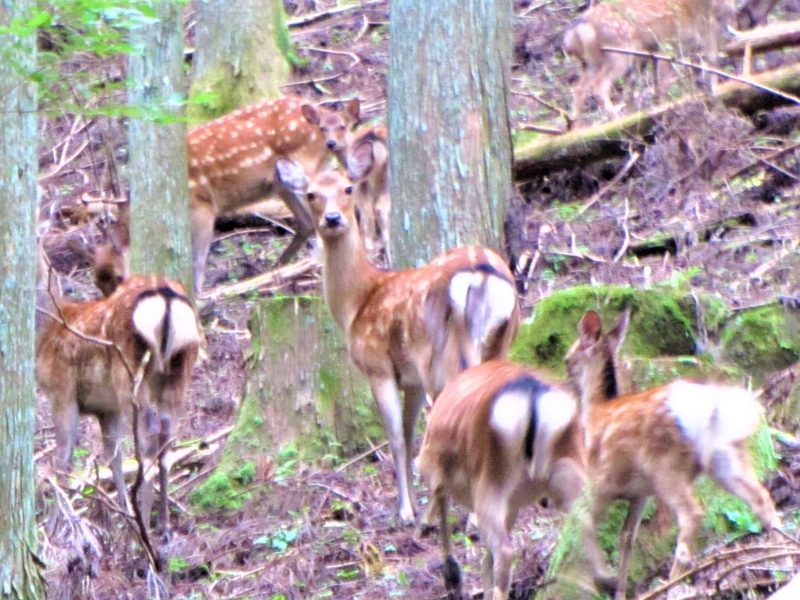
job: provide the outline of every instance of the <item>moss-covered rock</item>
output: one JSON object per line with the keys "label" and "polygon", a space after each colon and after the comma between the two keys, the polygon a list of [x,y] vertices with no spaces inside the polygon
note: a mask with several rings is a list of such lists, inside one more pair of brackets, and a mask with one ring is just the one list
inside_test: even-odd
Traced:
{"label": "moss-covered rock", "polygon": [[722,382],[734,385],[744,384],[747,376],[736,367],[722,366],[715,364],[712,357],[706,354],[696,356],[686,356],[655,358],[630,358],[625,361],[630,370],[630,390],[635,391],[643,390],[663,385],[679,378],[689,378],[697,381]]}
{"label": "moss-covered rock", "polygon": [[777,304],[740,312],[726,324],[723,332],[722,341],[724,348],[724,357],[752,375],[758,383],[762,383],[768,374],[786,368],[800,359],[800,330],[794,321],[794,315],[787,314],[788,309]]}
{"label": "moss-covered rock", "polygon": [[563,358],[577,336],[577,323],[588,309],[598,310],[605,324],[613,323],[627,306],[633,308],[631,323],[622,354],[626,356],[649,357],[690,355],[695,352],[695,315],[684,294],[667,288],[643,290],[620,286],[578,286],[571,289],[557,292],[536,305],[532,319],[520,327],[520,333],[512,349],[512,358],[523,363],[544,367],[558,374],[564,374]]}

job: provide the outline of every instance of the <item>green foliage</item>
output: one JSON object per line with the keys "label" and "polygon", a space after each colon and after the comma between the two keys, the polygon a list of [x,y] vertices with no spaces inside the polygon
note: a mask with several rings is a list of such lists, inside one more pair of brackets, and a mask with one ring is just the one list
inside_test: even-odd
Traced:
{"label": "green foliage", "polygon": [[296,443],[291,443],[282,448],[279,452],[276,458],[276,463],[274,479],[277,483],[293,478],[298,461],[298,449]]}
{"label": "green foliage", "polygon": [[189,499],[191,504],[203,510],[215,509],[236,510],[240,508],[244,500],[250,497],[249,493],[238,490],[227,475],[219,471],[213,474],[191,494]]}
{"label": "green foliage", "polygon": [[167,566],[168,572],[173,573],[177,573],[182,571],[188,568],[189,564],[184,558],[178,557],[170,557]]}

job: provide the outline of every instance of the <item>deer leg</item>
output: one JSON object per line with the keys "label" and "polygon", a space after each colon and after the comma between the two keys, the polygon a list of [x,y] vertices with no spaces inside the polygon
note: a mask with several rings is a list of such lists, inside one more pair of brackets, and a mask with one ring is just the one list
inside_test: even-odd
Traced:
{"label": "deer leg", "polygon": [[481,538],[487,549],[482,566],[482,574],[485,596],[493,600],[507,600],[511,579],[511,566],[513,558],[513,546],[509,533],[516,519],[517,511],[510,508],[509,499],[501,490],[484,488],[475,495],[480,499],[481,504],[476,507],[477,525],[480,532]]}
{"label": "deer leg", "polygon": [[120,445],[121,434],[120,427],[120,416],[116,413],[108,413],[99,417],[104,449],[104,453],[110,465],[112,472],[114,481],[118,492],[118,502],[121,508],[126,512],[128,508],[128,494],[122,467],[122,451]]}
{"label": "deer leg", "polygon": [[613,499],[606,496],[596,495],[592,498],[590,509],[583,536],[586,555],[592,567],[594,584],[600,591],[610,594],[616,592],[618,579],[605,573],[605,561],[598,543],[598,527]]}
{"label": "deer leg", "polygon": [[631,553],[638,529],[646,503],[648,497],[641,497],[630,500],[627,515],[620,534],[620,562],[615,600],[625,600],[626,596],[627,578]]}
{"label": "deer leg", "polygon": [[293,214],[295,222],[295,235],[289,245],[283,252],[278,259],[278,264],[286,264],[301,250],[314,231],[313,224],[309,211],[294,193],[285,188],[280,190],[279,195]]}
{"label": "deer leg", "polygon": [[195,295],[199,295],[202,289],[206,261],[213,238],[214,226],[216,212],[210,201],[202,202],[194,199],[191,213],[192,235],[191,237],[193,262],[193,282]]}
{"label": "deer leg", "polygon": [[[410,450],[406,442],[407,437],[405,432],[410,428],[404,424],[404,413],[408,414],[401,402],[400,391],[395,380],[391,378],[374,379],[370,382],[372,391],[378,405],[383,418],[392,453],[399,493],[399,514],[400,520],[403,525],[413,524],[415,519],[410,487]],[[413,400],[407,397],[407,401]],[[413,432],[413,426],[409,430]]]}
{"label": "deer leg", "polygon": [[746,448],[735,446],[729,449],[716,451],[712,457],[710,468],[712,477],[724,488],[732,494],[737,496],[749,505],[773,540],[778,542],[776,530],[782,526],[773,503],[768,492],[758,480],[750,462]]}
{"label": "deer leg", "polygon": [[[77,440],[79,413],[77,402],[67,402],[62,406],[53,405],[53,419],[55,431],[56,443],[55,467],[58,472],[58,478],[64,485],[72,465],[72,456]],[[68,398],[73,398],[75,394],[70,394]]]}
{"label": "deer leg", "polygon": [[169,526],[168,497],[168,469],[165,460],[167,451],[171,445],[171,420],[169,415],[161,415],[160,422],[158,458],[159,474],[159,484],[160,490],[158,520],[157,522],[159,533],[166,533]]}
{"label": "deer leg", "polygon": [[703,511],[694,496],[692,490],[692,479],[677,480],[673,477],[657,487],[657,495],[673,512],[677,520],[679,531],[674,560],[669,576],[672,580],[686,570],[692,564],[692,554],[696,533],[703,516]]}
{"label": "deer leg", "polygon": [[438,489],[431,492],[431,509],[436,508],[438,512],[440,535],[441,540],[445,587],[449,597],[461,598],[462,590],[462,585],[460,568],[452,553],[450,526],[447,519],[448,513],[448,498],[443,490]]}

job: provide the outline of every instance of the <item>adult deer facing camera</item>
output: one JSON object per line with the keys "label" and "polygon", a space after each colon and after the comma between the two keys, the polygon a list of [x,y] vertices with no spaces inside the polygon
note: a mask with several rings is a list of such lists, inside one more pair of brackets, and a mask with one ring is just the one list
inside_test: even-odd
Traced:
{"label": "adult deer facing camera", "polygon": [[[183,410],[184,398],[198,350],[200,336],[195,311],[179,283],[162,277],[138,275],[124,280],[108,298],[89,302],[56,301],[56,313],[44,326],[37,340],[36,357],[36,376],[39,389],[51,401],[56,440],[56,466],[61,473],[69,471],[77,438],[79,414],[95,415],[100,423],[105,453],[110,462],[121,505],[127,507],[127,496],[122,467],[121,443],[123,423],[131,420],[134,385],[133,377],[142,363],[146,353],[150,354],[136,398],[138,405],[138,433],[143,444],[143,454],[151,458],[158,455],[161,492],[158,516],[159,528],[164,529],[168,526],[167,493],[167,473],[163,457],[171,442],[171,422]],[[140,504],[143,516],[147,521],[152,503],[152,484],[146,484]],[[104,345],[96,340],[104,340],[115,346]]]}
{"label": "adult deer facing camera", "polygon": [[505,600],[508,596],[513,548],[510,533],[520,509],[547,496],[559,509],[568,510],[582,490],[585,479],[585,450],[577,402],[569,393],[530,370],[504,360],[493,360],[464,371],[448,384],[437,398],[431,411],[417,465],[430,488],[429,520],[438,516],[445,573],[445,587],[461,599],[460,571],[450,548],[450,526],[447,520],[449,496],[475,514],[482,543],[488,548],[483,563],[484,598],[495,600]]}
{"label": "adult deer facing camera", "polygon": [[[511,272],[498,254],[486,248],[462,247],[440,256],[424,267],[397,271],[381,271],[368,262],[356,218],[352,185],[344,175],[332,170],[313,177],[305,190],[314,226],[322,242],[324,293],[333,318],[344,332],[350,358],[367,378],[382,415],[390,443],[399,490],[399,515],[402,523],[414,522],[414,503],[412,490],[411,456],[416,419],[428,393],[435,398],[448,382],[464,369],[492,358],[505,357],[518,328],[519,308]],[[277,165],[286,187],[306,183],[300,165],[283,159]]]}
{"label": "adult deer facing camera", "polygon": [[774,537],[780,522],[769,494],[756,477],[749,457],[749,441],[761,422],[763,410],[751,393],[739,388],[720,385],[702,385],[679,380],[657,388],[622,396],[617,395],[617,356],[628,326],[629,312],[624,312],[617,324],[604,334],[598,313],[589,310],[578,325],[579,337],[566,355],[567,370],[580,391],[588,455],[588,471],[592,487],[590,518],[584,543],[594,568],[596,583],[612,587],[614,582],[602,575],[603,563],[596,539],[597,527],[610,504],[617,499],[628,499],[630,504],[620,537],[620,562],[615,600],[625,599],[629,560],[637,529],[647,500],[655,495],[672,510],[678,523],[679,533],[670,579],[679,575],[691,565],[694,540],[704,512],[693,495],[692,484],[703,473],[749,504],[767,532]]}

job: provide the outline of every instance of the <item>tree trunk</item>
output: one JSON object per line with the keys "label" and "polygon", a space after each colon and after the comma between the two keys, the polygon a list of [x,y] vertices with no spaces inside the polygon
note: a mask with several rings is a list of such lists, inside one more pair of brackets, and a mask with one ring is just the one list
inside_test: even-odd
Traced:
{"label": "tree trunk", "polygon": [[[0,67],[0,129],[3,133],[0,145],[0,214],[0,246],[3,250],[0,259],[0,394],[0,503],[3,508],[0,512],[0,599],[42,599],[45,594],[38,561],[34,499],[35,481],[33,446],[35,419],[34,355],[35,279],[37,246],[35,229],[37,158],[36,88],[27,76],[34,72],[36,57],[35,34],[20,35],[0,35],[0,48],[4,49]],[[35,4],[34,0],[17,0],[12,4],[0,3],[0,26],[8,27],[14,18],[24,21],[31,16]]]}
{"label": "tree trunk", "polygon": [[160,20],[156,23],[131,32],[132,45],[141,48],[141,54],[131,56],[129,102],[139,110],[139,118],[131,119],[130,128],[131,254],[132,272],[160,274],[179,280],[190,291],[192,280],[192,262],[190,238],[186,136],[186,124],[177,120],[181,115],[174,100],[183,98],[183,3],[165,0],[152,6]]}
{"label": "tree trunk", "polygon": [[426,262],[448,249],[467,244],[485,245],[500,250],[506,204],[511,194],[511,143],[507,107],[507,96],[511,47],[511,1],[504,0],[393,0],[390,27],[390,60],[388,81],[391,185],[393,204],[392,229],[400,234],[393,236],[393,253],[404,266]]}
{"label": "tree trunk", "polygon": [[214,94],[213,98],[198,104],[190,104],[188,111],[189,123],[201,123],[245,105],[265,99],[279,97],[281,85],[287,82],[291,70],[287,58],[292,48],[282,0],[210,0],[197,4],[196,48],[193,59],[193,80],[190,90],[190,97],[199,94]]}
{"label": "tree trunk", "polygon": [[[239,474],[247,464],[263,465],[268,456],[276,457],[278,470],[286,448],[292,448],[291,456],[310,462],[333,456],[346,456],[385,436],[377,409],[366,380],[348,360],[346,346],[322,299],[315,297],[279,297],[258,302],[251,314],[250,325],[252,344],[246,371],[245,391],[235,427],[230,435],[215,475],[202,485],[193,501],[201,503],[218,495],[221,479],[234,498],[242,492],[234,483],[243,479]],[[224,498],[207,502],[224,504]]]}

